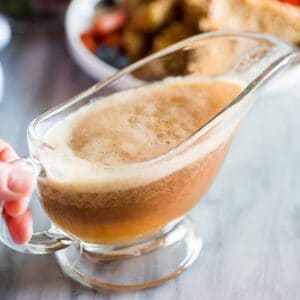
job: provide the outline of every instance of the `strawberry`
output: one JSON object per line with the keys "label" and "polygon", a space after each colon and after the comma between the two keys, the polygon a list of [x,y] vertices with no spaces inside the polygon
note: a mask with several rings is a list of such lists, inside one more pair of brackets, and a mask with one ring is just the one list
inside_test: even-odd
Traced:
{"label": "strawberry", "polygon": [[121,44],[121,33],[117,32],[113,32],[115,33],[112,33],[106,36],[103,41],[108,45],[112,46],[116,48],[120,48]]}
{"label": "strawberry", "polygon": [[94,22],[93,27],[93,31],[98,35],[102,36],[107,35],[121,28],[122,28],[125,23],[126,19],[126,14],[123,10],[119,10],[117,11],[116,11],[99,16]]}
{"label": "strawberry", "polygon": [[87,32],[82,33],[80,37],[81,40],[88,50],[89,50],[94,53],[96,52],[97,48],[97,44],[94,39],[91,33],[87,31]]}
{"label": "strawberry", "polygon": [[281,2],[293,5],[300,6],[300,0],[280,0],[280,2]]}

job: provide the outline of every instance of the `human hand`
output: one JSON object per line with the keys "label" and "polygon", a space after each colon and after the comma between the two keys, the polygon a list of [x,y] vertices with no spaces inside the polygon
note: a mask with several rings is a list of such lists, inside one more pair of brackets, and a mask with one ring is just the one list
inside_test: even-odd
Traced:
{"label": "human hand", "polygon": [[10,235],[15,243],[22,244],[27,243],[30,239],[32,235],[33,226],[31,213],[28,209],[28,206],[33,187],[33,175],[18,165],[9,164],[9,162],[18,159],[18,157],[13,149],[6,143],[0,139],[0,200],[4,202],[4,206],[3,215],[6,221]]}

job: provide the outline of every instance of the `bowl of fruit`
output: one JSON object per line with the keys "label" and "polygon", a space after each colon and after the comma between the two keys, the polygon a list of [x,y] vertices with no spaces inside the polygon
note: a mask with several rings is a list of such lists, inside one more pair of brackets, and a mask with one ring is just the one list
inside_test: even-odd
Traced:
{"label": "bowl of fruit", "polygon": [[130,61],[121,48],[121,38],[122,32],[126,19],[126,14],[124,10],[120,8],[115,1],[108,0],[104,1],[94,0],[75,0],[70,3],[66,16],[65,25],[68,45],[73,58],[78,65],[88,74],[95,79],[98,80],[111,75],[120,69],[128,65]]}
{"label": "bowl of fruit", "polygon": [[185,38],[189,37],[200,32],[197,24],[199,15],[203,14],[206,6],[200,0],[200,5],[196,4],[196,9],[190,6],[192,0],[153,0],[149,1],[139,0],[72,0],[66,14],[66,20],[65,24],[68,43],[72,56],[80,67],[87,73],[97,80],[102,79],[107,76],[111,75],[118,70],[146,56],[162,49]]}
{"label": "bowl of fruit", "polygon": [[262,32],[273,34],[295,45],[300,45],[300,0],[169,0],[73,0],[68,7],[65,24],[68,43],[72,56],[80,67],[89,75],[98,80],[110,75],[132,63],[144,57],[191,36],[203,32],[218,30],[240,30]]}

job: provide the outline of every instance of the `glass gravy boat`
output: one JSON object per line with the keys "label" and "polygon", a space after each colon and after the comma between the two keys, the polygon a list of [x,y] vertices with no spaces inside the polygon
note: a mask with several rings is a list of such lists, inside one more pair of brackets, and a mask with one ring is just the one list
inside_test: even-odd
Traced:
{"label": "glass gravy boat", "polygon": [[[55,253],[59,264],[64,272],[77,281],[87,286],[95,288],[130,289],[144,288],[156,285],[169,280],[188,268],[198,256],[202,246],[201,238],[197,235],[190,220],[185,216],[203,196],[213,181],[225,157],[231,140],[241,120],[255,100],[253,93],[256,89],[285,68],[299,64],[300,60],[300,53],[290,45],[274,37],[265,34],[238,32],[216,32],[194,36],[135,63],[78,95],[69,101],[41,115],[30,124],[28,130],[29,157],[11,163],[20,164],[34,172],[37,182],[37,188],[42,204],[52,223],[51,228],[45,232],[35,233],[27,245],[17,245],[10,239],[5,222],[1,219],[0,236],[1,241],[14,250],[25,253],[38,254]],[[141,189],[119,194],[117,208],[103,208],[102,202],[110,199],[112,193],[94,195],[101,204],[91,209],[83,206],[77,212],[74,207],[61,204],[61,199],[72,199],[72,194],[49,191],[48,181],[51,174],[64,174],[74,163],[71,158],[63,156],[57,150],[43,142],[44,136],[52,126],[80,108],[94,100],[120,91],[143,86],[171,77],[199,76],[209,80],[221,78],[235,80],[244,84],[243,90],[223,109],[189,137],[165,154],[148,161],[117,167],[106,167],[107,176],[113,172],[117,172],[120,181],[127,181],[129,173],[141,179],[161,173],[160,177]],[[136,206],[136,193],[141,204]],[[79,191],[81,199],[87,194]],[[49,159],[55,162],[49,165]]]}

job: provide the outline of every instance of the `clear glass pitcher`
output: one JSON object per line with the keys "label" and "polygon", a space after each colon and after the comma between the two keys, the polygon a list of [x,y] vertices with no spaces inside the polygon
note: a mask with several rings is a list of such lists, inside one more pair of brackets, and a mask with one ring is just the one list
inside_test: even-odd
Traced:
{"label": "clear glass pitcher", "polygon": [[[55,253],[59,264],[65,273],[86,286],[97,288],[130,289],[150,287],[169,280],[188,268],[198,256],[202,246],[201,237],[195,232],[192,222],[185,216],[204,195],[214,179],[225,157],[231,141],[243,117],[255,100],[254,91],[282,70],[300,63],[300,53],[290,45],[274,37],[264,34],[236,32],[216,32],[192,37],[135,63],[78,95],[69,101],[41,115],[30,124],[28,130],[28,141],[30,156],[11,163],[22,165],[33,172],[37,181],[37,188],[42,204],[51,222],[51,228],[45,232],[35,233],[27,245],[15,245],[9,236],[5,221],[1,219],[0,240],[10,248],[24,253],[39,254]],[[71,171],[75,161],[70,157],[64,156],[51,146],[44,142],[45,134],[56,124],[80,108],[97,99],[122,91],[148,85],[165,79],[185,76],[193,76],[211,80],[228,78],[243,83],[243,90],[226,107],[190,136],[168,152],[151,160],[117,167],[104,167],[101,179],[94,175],[98,173],[89,165],[84,171],[83,182],[94,182],[97,193],[84,190],[80,184],[75,182]],[[115,199],[115,193],[109,190],[103,190],[103,182],[111,178],[113,173],[117,182],[127,187],[118,192],[117,201],[112,205],[110,200]],[[51,185],[51,181],[57,175],[66,188],[62,190]],[[134,189],[127,184],[133,179],[141,185]],[[75,207],[76,198],[81,199],[86,205]],[[95,206],[90,207],[90,198]]]}

